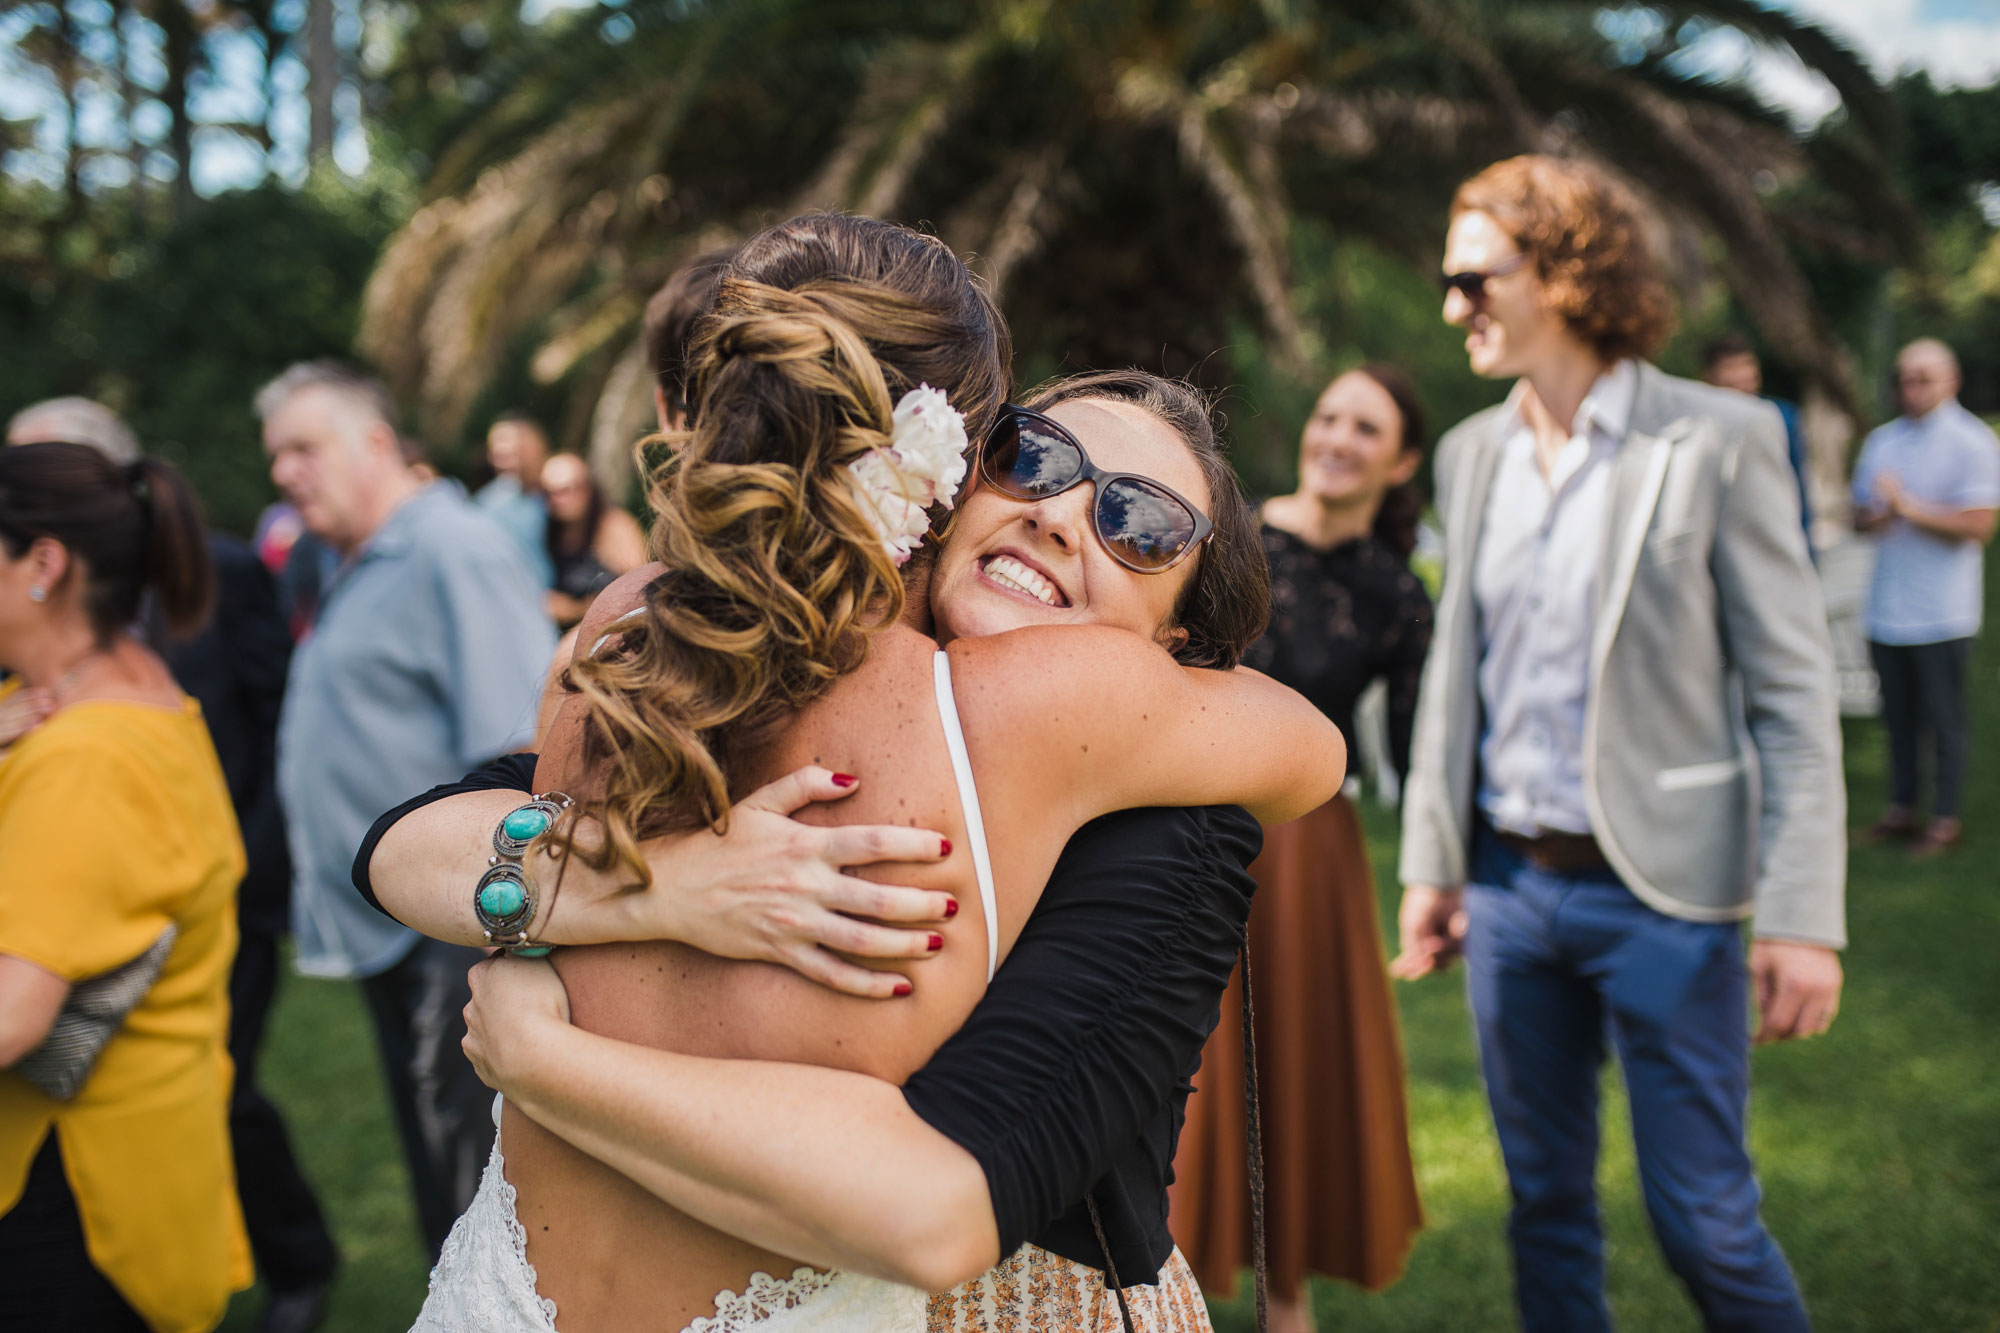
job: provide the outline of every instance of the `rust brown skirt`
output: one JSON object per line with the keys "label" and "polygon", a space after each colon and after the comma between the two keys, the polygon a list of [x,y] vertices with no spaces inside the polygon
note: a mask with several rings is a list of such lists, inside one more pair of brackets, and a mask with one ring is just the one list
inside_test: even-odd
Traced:
{"label": "rust brown skirt", "polygon": [[[1307,1274],[1330,1275],[1376,1290],[1397,1279],[1422,1221],[1408,1139],[1405,1072],[1363,832],[1352,802],[1338,797],[1296,821],[1267,830],[1263,852],[1251,868],[1257,883],[1249,933],[1264,1149],[1270,1289],[1274,1299],[1296,1299]],[[1218,1297],[1231,1291],[1251,1256],[1239,974],[1224,995],[1219,1025],[1207,1044],[1176,1157],[1170,1229],[1205,1290]]]}

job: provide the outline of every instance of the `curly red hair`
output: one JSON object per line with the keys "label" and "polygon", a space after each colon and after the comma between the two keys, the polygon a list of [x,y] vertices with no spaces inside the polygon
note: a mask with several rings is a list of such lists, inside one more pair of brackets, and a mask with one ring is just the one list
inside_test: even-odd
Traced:
{"label": "curly red hair", "polygon": [[1634,193],[1588,161],[1524,154],[1495,163],[1461,184],[1451,204],[1450,217],[1476,211],[1491,217],[1534,262],[1549,309],[1607,360],[1650,356],[1666,341],[1674,322],[1672,298],[1645,231],[1646,216]]}

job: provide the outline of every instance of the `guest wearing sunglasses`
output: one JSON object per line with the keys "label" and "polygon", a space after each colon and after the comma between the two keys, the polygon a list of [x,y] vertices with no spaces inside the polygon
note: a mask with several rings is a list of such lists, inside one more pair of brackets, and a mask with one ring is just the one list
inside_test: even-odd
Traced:
{"label": "guest wearing sunglasses", "polygon": [[[1302,819],[1269,830],[1252,873],[1259,884],[1250,932],[1273,1331],[1294,1333],[1314,1327],[1304,1285],[1308,1273],[1336,1276],[1374,1290],[1395,1281],[1422,1220],[1408,1142],[1405,1076],[1364,835],[1352,800],[1341,794]],[[1431,599],[1408,565],[1423,503],[1413,484],[1426,444],[1423,412],[1409,381],[1394,367],[1371,363],[1338,376],[1322,392],[1301,435],[1298,488],[1262,506],[1262,540],[1273,578],[1273,619],[1244,660],[1309,697],[1352,740],[1356,701],[1374,680],[1388,685],[1390,763],[1403,772],[1431,619]],[[1207,1048],[1175,1165],[1172,1229],[1206,1291],[1228,1291],[1252,1257],[1250,1179],[1236,1091],[1244,1054],[1239,1018],[1240,982],[1233,982]]]}
{"label": "guest wearing sunglasses", "polygon": [[1474,1033],[1514,1202],[1509,1226],[1520,1320],[1528,1330],[1609,1330],[1595,1183],[1601,1070],[1608,1035],[1624,1070],[1645,1204],[1665,1256],[1711,1328],[1805,1330],[1808,1318],[1788,1263],[1765,1227],[1746,1138],[1751,996],[1760,1010],[1759,1041],[1812,1036],[1831,1024],[1839,1001],[1844,923],[1844,801],[1832,653],[1778,414],[1768,403],[1662,374],[1643,359],[1666,338],[1671,308],[1636,199],[1599,168],[1574,160],[1524,156],[1495,164],[1459,188],[1445,244],[1445,320],[1462,328],[1474,372],[1516,381],[1507,401],[1464,422],[1440,442],[1435,471],[1447,562],[1434,640],[1418,703],[1403,818],[1400,976],[1419,978],[1466,956]]}
{"label": "guest wearing sunglasses", "polygon": [[[870,458],[867,374],[949,387],[986,440],[986,454],[931,579],[938,637],[884,627],[834,672],[823,702],[777,712],[752,747],[732,753],[731,794],[811,757],[847,769],[852,815],[940,828],[950,845],[908,850],[910,829],[885,830],[878,853],[925,863],[901,868],[930,901],[904,912],[883,887],[864,911],[878,919],[951,918],[916,938],[909,975],[878,979],[889,1006],[843,998],[775,969],[729,963],[728,921],[694,922],[710,955],[665,943],[559,950],[566,989],[542,963],[482,969],[470,1047],[511,1103],[501,1134],[539,1291],[563,1308],[564,1327],[623,1326],[639,1308],[669,1326],[741,1303],[713,1292],[761,1267],[756,1299],[786,1309],[762,1328],[924,1328],[924,1302],[866,1286],[862,1274],[939,1291],[996,1265],[929,1312],[929,1327],[976,1327],[1018,1311],[1032,1289],[1057,1327],[1117,1327],[1121,1303],[1148,1329],[1205,1327],[1199,1296],[1164,1233],[1165,1181],[1178,1095],[1212,1019],[1247,904],[1242,816],[1191,808],[1178,819],[1097,822],[1098,838],[1062,845],[1097,812],[1134,800],[1244,798],[1266,817],[1290,817],[1331,794],[1341,766],[1338,733],[1299,697],[1254,675],[1180,669],[1166,655],[1228,667],[1260,624],[1265,585],[1252,521],[1220,458],[1200,399],[1152,376],[1102,376],[1064,385],[1017,411],[987,399],[978,323],[954,291],[970,277],[909,233],[864,220],[813,217],[752,240],[730,265],[693,353],[695,413],[655,529],[667,566],[613,588],[586,621],[583,642],[610,635],[570,669],[594,714],[607,688],[631,695],[705,641],[691,620],[727,609],[695,584],[764,549],[811,575],[809,606],[869,608],[840,578],[875,542],[842,519],[840,472],[807,486],[824,550],[738,543],[703,514],[758,514],[740,492],[812,466],[786,428],[837,404],[832,459]],[[431,893],[446,865],[478,866],[503,794],[467,827],[429,818],[419,839],[394,822],[368,862],[390,903],[431,930],[473,932],[464,896]],[[634,937],[633,895],[607,892],[629,869],[571,858],[561,906],[532,932],[552,942]],[[589,757],[568,718],[555,727],[537,785],[562,782]],[[1029,922],[1059,853],[1074,865],[1064,922]],[[462,1269],[441,1268],[426,1327],[448,1327]],[[831,788],[823,770],[762,801],[783,811]],[[695,822],[650,798],[645,833]],[[694,876],[649,897],[669,917]],[[871,940],[878,928],[850,921],[835,944]],[[964,725],[964,759],[946,763],[953,720]],[[934,1060],[992,982],[988,1006]],[[849,1270],[831,1280],[790,1266],[798,1260]],[[1106,1291],[1116,1249],[1129,1292]],[[761,379],[742,365],[768,347]],[[809,259],[846,279],[823,285]],[[994,982],[1004,954],[1014,986]]]}

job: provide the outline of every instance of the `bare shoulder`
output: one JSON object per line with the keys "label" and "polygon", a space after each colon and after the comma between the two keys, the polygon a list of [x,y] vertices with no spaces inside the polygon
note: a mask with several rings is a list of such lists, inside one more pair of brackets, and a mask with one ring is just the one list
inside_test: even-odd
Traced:
{"label": "bare shoulder", "polygon": [[1003,712],[1020,706],[1068,712],[1094,707],[1138,687],[1155,687],[1180,681],[1185,673],[1164,648],[1128,631],[1103,625],[1026,627],[972,639],[958,639],[948,646],[955,691],[963,705],[999,707]]}
{"label": "bare shoulder", "polygon": [[1002,742],[1011,751],[1035,750],[1059,740],[1047,753],[1095,754],[1100,760],[1135,743],[1140,721],[1164,713],[1180,717],[1200,710],[1193,678],[1214,673],[1191,672],[1176,662],[1164,648],[1126,630],[1100,626],[1033,626],[950,644],[948,649],[956,707],[968,738],[978,750],[981,741]]}

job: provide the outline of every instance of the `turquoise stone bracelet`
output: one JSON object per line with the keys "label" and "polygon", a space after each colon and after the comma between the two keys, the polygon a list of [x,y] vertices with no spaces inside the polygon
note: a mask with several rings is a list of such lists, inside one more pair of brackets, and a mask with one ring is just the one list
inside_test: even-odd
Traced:
{"label": "turquoise stone bracelet", "polygon": [[496,827],[491,841],[495,851],[475,888],[473,908],[486,942],[522,957],[545,957],[550,947],[529,942],[526,932],[535,915],[536,889],[523,860],[534,840],[547,832],[572,801],[563,793],[545,793],[507,813]]}

